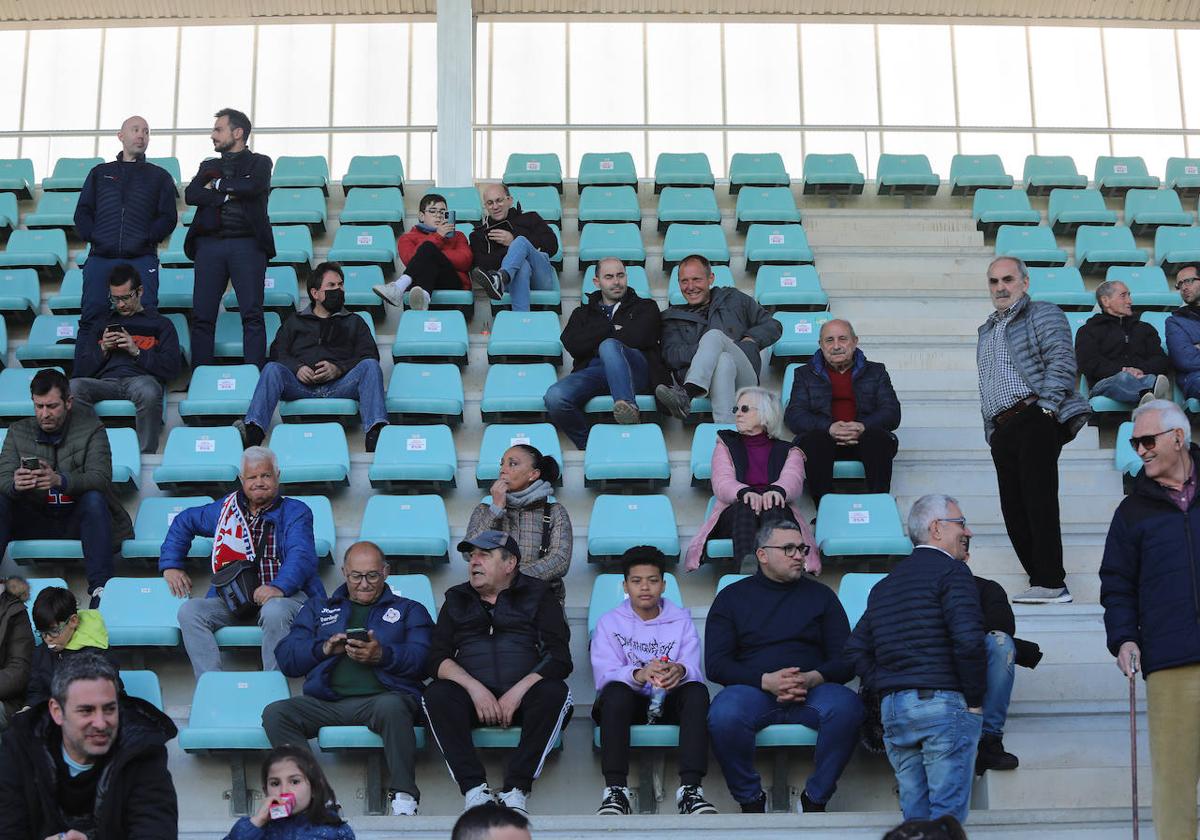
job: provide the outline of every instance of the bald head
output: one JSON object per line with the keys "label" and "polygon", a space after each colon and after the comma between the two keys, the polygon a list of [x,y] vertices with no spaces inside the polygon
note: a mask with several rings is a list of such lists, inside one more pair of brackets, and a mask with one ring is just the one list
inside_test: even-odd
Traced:
{"label": "bald head", "polygon": [[141,116],[134,115],[127,118],[122,124],[117,136],[122,145],[122,156],[124,160],[130,161],[134,160],[140,155],[144,155],[148,146],[150,131],[147,121]]}
{"label": "bald head", "polygon": [[621,260],[609,257],[601,259],[598,263],[593,281],[597,289],[599,289],[605,303],[610,305],[619,301],[624,297],[627,287],[627,275],[625,266]]}

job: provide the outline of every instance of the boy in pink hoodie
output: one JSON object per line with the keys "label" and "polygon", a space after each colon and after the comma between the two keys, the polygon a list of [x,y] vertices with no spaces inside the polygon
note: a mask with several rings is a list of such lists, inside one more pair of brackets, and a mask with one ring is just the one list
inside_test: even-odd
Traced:
{"label": "boy in pink hoodie", "polygon": [[706,772],[708,751],[707,720],[709,697],[700,661],[700,641],[689,611],[664,598],[666,557],[655,547],[641,546],[629,549],[622,558],[625,591],[629,598],[599,619],[591,643],[590,653],[597,695],[591,716],[600,725],[602,766],[606,787],[598,815],[631,814],[630,792],[627,786],[631,724],[647,724],[647,715],[655,689],[666,690],[660,722],[679,725],[679,787],[675,800],[680,814],[718,813],[704,797],[701,781]]}

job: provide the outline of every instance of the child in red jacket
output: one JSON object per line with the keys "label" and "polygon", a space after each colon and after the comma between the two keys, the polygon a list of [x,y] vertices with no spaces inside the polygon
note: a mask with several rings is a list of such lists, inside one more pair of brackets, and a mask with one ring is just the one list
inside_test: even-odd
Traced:
{"label": "child in red jacket", "polygon": [[394,281],[374,286],[373,291],[385,302],[402,308],[404,292],[408,291],[410,308],[416,310],[428,309],[431,293],[436,290],[471,290],[471,285],[466,273],[472,265],[472,253],[467,238],[448,221],[447,201],[444,197],[434,192],[422,196],[419,206],[418,223],[396,240],[399,256],[404,265],[404,273]]}

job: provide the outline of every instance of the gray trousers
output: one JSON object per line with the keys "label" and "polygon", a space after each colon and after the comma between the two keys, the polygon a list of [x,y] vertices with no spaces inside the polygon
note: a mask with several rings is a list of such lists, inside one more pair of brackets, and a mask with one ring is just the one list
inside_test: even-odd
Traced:
{"label": "gray trousers", "polygon": [[84,405],[93,406],[98,402],[106,400],[127,400],[133,402],[136,412],[135,423],[140,449],[143,454],[156,453],[162,426],[164,386],[150,374],[118,379],[75,378],[70,380],[70,390],[74,400]]}
{"label": "gray trousers", "polygon": [[734,419],[733,409],[734,396],[739,388],[758,385],[758,377],[748,357],[738,344],[720,330],[710,329],[700,339],[697,350],[688,369],[685,381],[706,391],[712,405],[713,423],[732,423]]}
{"label": "gray trousers", "polygon": [[267,706],[263,712],[263,725],[272,746],[276,747],[286,744],[308,748],[308,739],[316,736],[322,726],[364,725],[382,738],[384,755],[390,778],[389,789],[408,793],[419,802],[420,794],[415,779],[414,769],[416,748],[414,724],[420,720],[420,700],[407,692],[388,692],[374,695],[342,698],[331,702],[305,695],[277,701]]}
{"label": "gray trousers", "polygon": [[[191,661],[197,679],[205,672],[222,670],[220,652],[214,633],[219,629],[239,623],[218,597],[206,598],[190,598],[179,607],[178,616],[184,645]],[[279,642],[287,635],[296,614],[308,598],[303,592],[293,596],[273,598],[261,606],[256,622],[262,629],[262,653],[263,671],[278,670],[274,651]]]}

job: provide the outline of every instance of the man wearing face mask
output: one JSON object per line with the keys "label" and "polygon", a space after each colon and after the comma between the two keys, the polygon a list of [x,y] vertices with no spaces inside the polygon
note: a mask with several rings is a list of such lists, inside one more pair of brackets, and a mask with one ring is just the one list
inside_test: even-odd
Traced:
{"label": "man wearing face mask", "polygon": [[326,398],[357,400],[365,436],[365,451],[374,452],[380,432],[387,423],[384,385],[377,343],[364,319],[344,309],[344,275],[340,264],[324,261],[312,272],[307,281],[310,305],[284,323],[278,332],[269,352],[270,361],[264,366],[245,418],[235,422],[246,446],[257,446],[263,442],[279,400]]}

